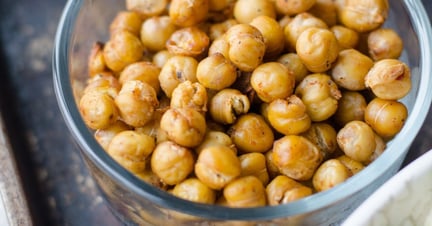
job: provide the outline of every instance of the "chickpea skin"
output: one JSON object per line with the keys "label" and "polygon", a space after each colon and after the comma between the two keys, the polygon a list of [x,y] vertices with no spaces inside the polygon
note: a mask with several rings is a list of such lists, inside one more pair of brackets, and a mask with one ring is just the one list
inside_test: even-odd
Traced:
{"label": "chickpea skin", "polygon": [[323,152],[324,158],[324,159],[328,159],[336,150],[338,148],[336,136],[337,136],[337,131],[330,124],[321,122],[319,123],[312,123],[311,127],[305,132],[301,134],[301,135],[305,137],[313,143],[319,148],[319,150]]}

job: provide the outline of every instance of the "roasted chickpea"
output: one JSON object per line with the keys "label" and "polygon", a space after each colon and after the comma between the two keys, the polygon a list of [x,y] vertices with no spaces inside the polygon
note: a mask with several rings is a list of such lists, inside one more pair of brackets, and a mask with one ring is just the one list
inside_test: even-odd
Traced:
{"label": "roasted chickpea", "polygon": [[192,151],[173,142],[169,141],[164,141],[166,142],[159,143],[154,150],[151,156],[151,168],[154,173],[165,183],[169,185],[175,185],[181,182],[187,178],[189,174],[191,174],[194,168],[194,157]]}
{"label": "roasted chickpea", "polygon": [[278,62],[268,62],[260,65],[253,71],[251,76],[250,83],[253,88],[260,99],[265,102],[272,102],[273,100],[286,98],[292,94],[294,90],[295,84],[295,78],[293,74],[282,64]]}
{"label": "roasted chickpea", "polygon": [[347,49],[339,52],[339,55],[330,72],[334,82],[343,88],[349,90],[354,91],[358,91],[362,90],[366,88],[365,83],[365,78],[370,69],[374,64],[373,60],[367,56],[363,54],[357,50],[353,49]]}
{"label": "roasted chickpea", "polygon": [[268,151],[272,146],[274,138],[273,132],[262,116],[254,113],[249,113],[239,117],[235,123],[231,127],[228,132],[233,142],[238,149],[244,152],[260,152],[262,153]]}
{"label": "roasted chickpea", "polygon": [[152,61],[153,65],[154,64],[160,68],[162,68],[168,60],[170,58],[174,55],[168,52],[170,51],[166,50],[167,49],[156,52],[153,56]]}
{"label": "roasted chickpea", "polygon": [[113,34],[109,40],[105,43],[103,51],[103,56],[107,67],[116,72],[123,70],[126,66],[130,64],[138,61],[142,59],[145,49],[138,37],[127,31],[122,30]]}
{"label": "roasted chickpea", "polygon": [[228,42],[225,38],[225,36],[221,36],[213,41],[210,45],[208,52],[208,56],[215,55],[213,54],[219,53],[223,55],[226,59],[229,59],[229,49],[230,47]]}
{"label": "roasted chickpea", "polygon": [[173,23],[178,26],[184,27],[188,27],[192,26],[197,25],[205,20],[209,9],[209,4],[208,0],[171,0],[169,11],[169,15]]}
{"label": "roasted chickpea", "polygon": [[335,25],[330,28],[331,31],[335,36],[338,42],[339,46],[341,50],[346,49],[353,49],[357,47],[360,38],[358,33],[352,29],[339,25]]}
{"label": "roasted chickpea", "polygon": [[220,91],[213,96],[210,101],[209,111],[210,115],[214,121],[224,124],[230,124],[234,123],[239,115],[249,112],[250,104],[248,97],[237,90],[228,88]]}
{"label": "roasted chickpea", "polygon": [[288,53],[281,55],[277,60],[277,62],[279,62],[286,66],[290,72],[294,74],[296,84],[300,83],[309,73],[308,69],[306,67],[296,53]]}
{"label": "roasted chickpea", "polygon": [[385,28],[381,28],[373,31],[369,33],[367,41],[369,53],[372,58],[376,61],[384,59],[398,59],[403,51],[403,42],[400,36],[393,29]]}
{"label": "roasted chickpea", "polygon": [[169,16],[163,15],[165,16],[158,16],[152,17],[147,19],[143,22],[139,32],[141,40],[145,47],[151,51],[157,52],[162,50],[166,48],[166,43],[174,32],[176,31],[176,27],[171,21]]}
{"label": "roasted chickpea", "polygon": [[282,174],[296,180],[305,181],[311,179],[317,168],[321,163],[323,159],[323,155],[316,145],[304,137],[296,135],[289,135],[281,138],[275,141],[273,145],[273,159],[274,163]]}
{"label": "roasted chickpea", "polygon": [[193,57],[197,57],[204,53],[208,49],[210,41],[206,33],[205,33],[197,27],[187,27],[175,31],[167,41],[166,46],[169,52],[175,55],[181,55]]}
{"label": "roasted chickpea", "polygon": [[103,129],[99,129],[95,131],[94,136],[95,138],[102,147],[103,149],[107,151],[110,143],[114,136],[119,133],[123,131],[130,130],[130,128],[128,125],[121,121],[117,121]]}
{"label": "roasted chickpea", "polygon": [[92,77],[102,72],[105,72],[107,69],[103,54],[103,52],[104,44],[100,42],[95,42],[92,47],[89,56],[87,65],[88,67],[89,76]]}
{"label": "roasted chickpea", "polygon": [[284,32],[282,28],[279,24],[274,18],[268,16],[259,16],[253,19],[249,24],[255,27],[260,31],[264,38],[264,42],[266,47],[265,50],[265,57],[271,59],[276,57],[280,55],[280,53],[284,50],[285,40]]}
{"label": "roasted chickpea", "polygon": [[386,147],[386,143],[383,138],[375,133],[375,137],[376,147],[373,154],[372,154],[370,159],[364,163],[367,165],[371,163],[375,160],[385,151]]}
{"label": "roasted chickpea", "polygon": [[302,32],[308,29],[309,28],[315,27],[320,28],[327,29],[328,27],[326,23],[317,17],[309,13],[305,12],[301,13],[300,13],[293,17],[293,19],[286,25],[284,29],[285,39],[286,46],[288,50],[293,51],[296,49],[296,45],[298,38]]}
{"label": "roasted chickpea", "polygon": [[191,57],[175,55],[168,59],[162,68],[159,76],[159,80],[161,88],[164,92],[167,97],[171,98],[172,93],[175,88],[182,82],[186,81],[197,82],[196,71],[198,64],[197,60]]}
{"label": "roasted chickpea", "polygon": [[354,160],[361,162],[365,162],[369,160],[375,149],[376,145],[375,141],[374,132],[369,125],[362,121],[352,121],[348,123],[342,128],[338,131],[337,135],[337,139],[338,145],[346,155]]}
{"label": "roasted chickpea", "polygon": [[254,176],[245,176],[236,179],[228,184],[226,186],[223,190],[223,195],[225,198],[229,207],[243,207],[241,208],[250,207],[254,207],[265,206],[267,202],[266,201],[266,194],[264,186],[260,180]]}
{"label": "roasted chickpea", "polygon": [[365,80],[366,87],[370,88],[375,95],[380,98],[384,99],[395,100],[400,99],[408,94],[411,89],[411,73],[409,68],[406,64],[399,60],[395,59],[386,59],[376,62],[366,75]]}
{"label": "roasted chickpea", "polygon": [[135,173],[139,173],[145,171],[146,167],[146,159],[153,151],[155,147],[155,143],[153,138],[147,135],[130,130],[126,130],[116,134],[112,139],[108,147],[108,154],[117,162],[125,168],[131,172]]}
{"label": "roasted chickpea", "polygon": [[283,0],[275,0],[275,6],[277,11],[283,14],[288,15],[295,15],[304,12],[308,10],[315,4],[317,0],[293,0],[289,1]]}
{"label": "roasted chickpea", "polygon": [[115,103],[119,110],[121,119],[127,124],[135,127],[139,127],[143,126],[152,119],[155,109],[159,103],[156,93],[152,86],[144,82],[137,80],[132,80],[124,83],[118,95],[115,99]]}
{"label": "roasted chickpea", "polygon": [[230,86],[234,83],[237,78],[237,71],[235,66],[227,59],[220,53],[215,53],[210,55],[198,63],[196,75],[197,79],[204,87],[215,90],[221,90]]}
{"label": "roasted chickpea", "polygon": [[153,87],[157,94],[160,91],[159,76],[161,69],[154,64],[150,62],[142,61],[139,62],[133,63],[125,67],[123,71],[120,73],[119,77],[119,81],[122,85],[123,84],[127,81],[132,80],[139,80],[148,84]]}
{"label": "roasted chickpea", "polygon": [[95,75],[88,80],[84,90],[83,93],[93,92],[93,91],[105,93],[114,98],[117,96],[119,91],[120,91],[121,85],[118,80],[112,73],[108,72],[104,73],[99,73]]}
{"label": "roasted chickpea", "polygon": [[306,106],[303,103],[301,99],[294,95],[293,95],[285,99],[278,99],[273,101],[268,105],[267,110],[267,114],[268,120],[270,124],[274,129],[283,134],[288,135],[294,135],[299,134],[305,131],[309,128],[311,124],[311,120],[307,112]]}
{"label": "roasted chickpea", "polygon": [[284,175],[279,175],[272,180],[267,186],[266,189],[268,204],[272,206],[289,203],[296,200],[306,197],[313,194],[312,189]]}
{"label": "roasted chickpea", "polygon": [[221,145],[226,146],[230,148],[237,154],[237,150],[231,139],[229,135],[228,136],[225,132],[217,131],[208,131],[205,136],[202,142],[199,146],[195,148],[195,153],[200,154],[203,149],[208,147],[210,146]]}
{"label": "roasted chickpea", "polygon": [[295,93],[303,102],[306,106],[307,112],[312,121],[318,122],[319,121],[323,121],[329,118],[336,112],[338,105],[338,101],[341,97],[341,94],[336,84],[332,80],[330,76],[322,73],[318,73],[316,74],[311,74],[304,78],[302,82],[296,87]]}
{"label": "roasted chickpea", "polygon": [[238,21],[236,20],[231,18],[219,23],[215,23],[210,25],[209,32],[209,37],[211,41],[213,41],[223,36],[228,29],[234,25],[238,24]]}
{"label": "roasted chickpea", "polygon": [[235,19],[241,23],[246,24],[250,23],[256,17],[264,15],[272,18],[276,18],[276,12],[274,7],[271,1],[265,0],[237,0],[235,3],[234,8],[233,15]]}
{"label": "roasted chickpea", "polygon": [[389,6],[388,0],[336,0],[338,14],[338,18],[341,23],[347,27],[355,30],[359,32],[366,32],[371,31],[379,27],[384,23],[388,16]]}
{"label": "roasted chickpea", "polygon": [[369,102],[366,108],[365,113],[365,120],[379,136],[387,139],[392,137],[396,135],[402,128],[407,118],[408,112],[406,106],[402,103],[398,101],[392,100],[387,100],[379,98],[375,98]]}
{"label": "roasted chickpea", "polygon": [[324,191],[330,189],[339,184],[345,181],[351,176],[349,171],[342,162],[337,159],[329,159],[324,162],[319,166],[314,175],[312,180],[314,188],[319,192]]}
{"label": "roasted chickpea", "polygon": [[321,19],[330,27],[336,25],[337,23],[337,8],[334,0],[316,0],[315,4],[308,10],[308,12]]}
{"label": "roasted chickpea", "polygon": [[168,0],[160,0],[156,1],[152,0],[126,0],[126,6],[127,10],[134,11],[140,13],[143,18],[146,18],[152,16],[156,16],[160,14],[166,9],[168,2]]}
{"label": "roasted chickpea", "polygon": [[124,30],[131,32],[134,36],[139,36],[142,22],[143,22],[141,17],[139,13],[132,11],[120,11],[115,17],[111,23],[109,29],[111,34],[113,34],[119,31]]}
{"label": "roasted chickpea", "polygon": [[260,153],[247,153],[239,156],[239,158],[241,165],[241,175],[239,176],[254,176],[257,178],[266,186],[269,181],[269,175],[267,171],[266,162],[266,158],[264,154]]}
{"label": "roasted chickpea", "polygon": [[280,174],[279,171],[278,167],[274,164],[273,156],[273,152],[274,151],[270,150],[266,152],[265,153],[266,161],[267,171],[269,175],[270,178],[273,178],[279,175]]}
{"label": "roasted chickpea", "polygon": [[346,155],[342,155],[336,158],[336,159],[340,161],[349,171],[350,175],[354,175],[356,174],[365,168],[365,166],[360,162],[352,159]]}
{"label": "roasted chickpea", "polygon": [[338,108],[333,118],[338,125],[343,126],[350,121],[359,120],[359,121],[364,120],[364,115],[367,104],[366,100],[364,96],[358,92],[354,91],[343,91],[341,97],[338,101]]}
{"label": "roasted chickpea", "polygon": [[194,109],[190,108],[171,108],[164,113],[161,119],[160,124],[161,129],[167,133],[169,139],[175,142],[180,145],[187,147],[195,147],[199,145],[202,141],[205,135],[206,129],[206,122],[204,116],[200,113]]}
{"label": "roasted chickpea", "polygon": [[328,159],[336,150],[338,147],[336,138],[337,134],[336,130],[329,124],[320,122],[321,123],[312,123],[310,128],[305,132],[301,134],[301,135],[305,137],[313,143],[319,148],[319,150],[323,152],[324,159]]}
{"label": "roasted chickpea", "polygon": [[209,204],[214,204],[216,199],[216,195],[215,191],[210,188],[198,179],[196,178],[189,178],[185,180],[176,185],[173,189],[172,194],[183,199],[195,202]]}
{"label": "roasted chickpea", "polygon": [[339,48],[337,40],[332,32],[327,29],[312,27],[314,28],[309,28],[302,32],[298,38],[296,44],[296,50],[298,55],[309,71],[314,72],[324,72],[331,68],[332,64],[338,57]]}
{"label": "roasted chickpea", "polygon": [[84,93],[79,102],[79,110],[81,114],[86,125],[92,129],[102,129],[106,128],[118,120],[119,116],[119,112],[114,100],[108,93],[95,91],[91,92]]}
{"label": "roasted chickpea", "polygon": [[199,83],[193,83],[189,81],[184,81],[186,82],[181,83],[174,89],[170,103],[171,108],[192,108],[200,112],[205,113],[207,110],[207,102],[208,98],[207,96],[207,92],[204,86]]}
{"label": "roasted chickpea", "polygon": [[230,182],[239,176],[241,172],[241,168],[240,161],[232,149],[226,146],[222,145],[213,145],[215,146],[210,146],[203,149],[198,156],[197,161],[195,165],[195,173],[198,178],[205,184],[209,187],[213,189],[219,190],[226,186]]}

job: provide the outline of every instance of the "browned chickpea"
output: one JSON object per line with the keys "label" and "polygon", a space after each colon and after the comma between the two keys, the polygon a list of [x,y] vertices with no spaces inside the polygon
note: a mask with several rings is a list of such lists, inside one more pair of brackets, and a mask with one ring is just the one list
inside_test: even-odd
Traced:
{"label": "browned chickpea", "polygon": [[151,168],[154,173],[165,183],[169,185],[174,185],[178,184],[187,178],[189,174],[191,174],[194,168],[195,161],[193,156],[192,151],[173,142],[169,141],[164,141],[166,142],[159,143],[154,150],[151,156]]}
{"label": "browned chickpea", "polygon": [[375,63],[373,67],[369,71],[365,78],[366,87],[370,88],[375,95],[380,98],[385,99],[395,100],[400,99],[408,94],[411,89],[411,73],[409,68],[406,64],[399,60],[395,59],[384,59]]}
{"label": "browned chickpea", "polygon": [[172,21],[175,25],[183,27],[187,27],[197,25],[205,20],[209,9],[209,0],[172,0],[169,9],[169,15]]}
{"label": "browned chickpea", "polygon": [[229,49],[230,47],[228,42],[225,38],[225,36],[221,36],[213,41],[210,45],[208,52],[209,57],[210,56],[215,54],[218,53],[222,54],[226,59],[229,59]]}
{"label": "browned chickpea", "polygon": [[217,131],[208,131],[205,136],[202,142],[199,146],[195,148],[195,153],[200,154],[203,149],[212,146],[221,145],[226,146],[230,148],[237,154],[237,150],[231,139],[229,135],[228,136],[225,132]]}
{"label": "browned chickpea", "polygon": [[180,145],[187,147],[195,147],[199,145],[202,141],[205,135],[206,129],[206,122],[204,116],[200,113],[194,109],[190,108],[171,108],[166,111],[163,115],[161,119],[160,124],[161,129],[167,133],[169,139],[175,142]]}
{"label": "browned chickpea", "polygon": [[126,130],[129,130],[130,128],[128,125],[121,121],[117,121],[103,129],[99,129],[95,131],[94,136],[95,138],[102,147],[103,149],[107,151],[110,143],[114,136],[119,133]]}
{"label": "browned chickpea", "polygon": [[373,31],[369,33],[367,41],[369,53],[372,58],[376,61],[384,59],[398,59],[403,51],[403,42],[400,36],[393,29],[385,28],[381,28]]}
{"label": "browned chickpea", "polygon": [[126,9],[128,10],[137,12],[141,14],[143,18],[146,18],[152,16],[156,16],[160,14],[166,9],[168,2],[168,0],[160,0],[156,1],[152,0],[126,0]]}
{"label": "browned chickpea", "polygon": [[142,18],[141,18],[139,13],[132,11],[119,11],[111,23],[109,29],[111,34],[113,34],[119,31],[124,30],[131,32],[134,36],[139,36],[142,22]]}
{"label": "browned chickpea", "polygon": [[359,32],[367,32],[375,29],[379,27],[384,23],[388,16],[389,6],[388,0],[336,0],[337,7],[338,11],[338,18],[341,23],[347,27],[355,30]]}
{"label": "browned chickpea", "polygon": [[282,28],[279,24],[274,18],[268,16],[259,16],[253,19],[249,24],[255,27],[260,31],[264,38],[264,42],[266,47],[265,50],[265,57],[270,59],[279,56],[282,51],[284,50],[285,40],[284,32]]}
{"label": "browned chickpea", "polygon": [[272,206],[289,203],[308,196],[313,194],[312,189],[284,175],[279,175],[272,180],[267,186],[266,189],[268,204]]}
{"label": "browned chickpea", "polygon": [[306,106],[304,104],[301,99],[294,95],[293,95],[285,99],[278,99],[273,101],[268,105],[267,110],[267,114],[268,120],[270,124],[274,129],[283,134],[288,135],[295,135],[301,133],[305,131],[309,128],[311,124],[311,120],[307,112]]}
{"label": "browned chickpea", "polygon": [[341,50],[346,49],[356,48],[359,42],[360,37],[358,33],[352,29],[339,25],[335,25],[330,28],[331,31],[335,36],[338,42],[339,46]]}
{"label": "browned chickpea", "polygon": [[336,158],[338,160],[349,170],[351,176],[356,174],[365,168],[365,166],[360,162],[352,159],[346,155],[343,155]]}
{"label": "browned chickpea", "polygon": [[210,115],[214,121],[224,124],[230,124],[234,123],[239,115],[249,112],[250,104],[248,97],[239,91],[235,89],[231,89],[227,88],[220,91],[215,95],[211,98],[209,108]]}
{"label": "browned chickpea", "polygon": [[160,68],[162,68],[168,60],[170,58],[174,55],[170,53],[169,52],[170,51],[166,50],[167,49],[159,51],[153,55],[153,59],[152,60],[153,64],[154,64]]}
{"label": "browned chickpea", "polygon": [[275,9],[273,5],[270,1],[266,0],[237,0],[235,3],[234,8],[233,15],[235,19],[241,23],[246,24],[250,23],[256,17],[264,15],[272,18],[276,18],[276,13]]}
{"label": "browned chickpea", "polygon": [[123,71],[120,73],[119,77],[119,81],[122,85],[123,84],[127,81],[132,80],[139,80],[148,84],[153,87],[157,94],[160,91],[159,76],[161,69],[154,64],[150,62],[142,61],[139,62],[133,63],[125,67]]}
{"label": "browned chickpea", "polygon": [[338,101],[341,97],[341,94],[336,84],[332,80],[330,76],[325,74],[318,73],[316,74],[311,74],[304,78],[300,84],[296,88],[295,94],[300,97],[303,102],[306,106],[307,112],[312,121],[318,122],[319,121],[323,121],[329,118],[336,112],[338,105]]}
{"label": "browned chickpea", "polygon": [[305,137],[313,143],[319,148],[319,150],[323,152],[324,159],[328,159],[336,150],[338,148],[336,139],[337,133],[335,129],[329,124],[325,123],[312,123],[310,128],[305,132],[301,134],[301,135]]}
{"label": "browned chickpea", "polygon": [[249,113],[239,117],[229,130],[229,134],[233,142],[240,151],[247,152],[259,152],[263,153],[271,149],[274,139],[274,135],[269,125],[267,124],[262,116],[254,113]]}
{"label": "browned chickpea", "polygon": [[276,60],[281,63],[288,68],[289,71],[294,74],[296,84],[300,83],[309,73],[308,69],[306,67],[296,53],[287,53],[282,55]]}
{"label": "browned chickpea", "polygon": [[265,153],[266,161],[267,171],[269,175],[270,178],[273,178],[280,174],[279,171],[278,167],[274,164],[273,156],[273,152],[274,151],[270,150]]}
{"label": "browned chickpea", "polygon": [[273,100],[286,98],[292,94],[295,86],[295,78],[293,74],[282,64],[278,62],[268,62],[260,65],[254,70],[250,79],[250,83],[253,88],[260,99],[265,102],[272,102]]}
{"label": "browned chickpea", "polygon": [[113,137],[108,147],[108,154],[117,162],[125,168],[130,171],[134,173],[139,173],[145,171],[146,167],[146,159],[153,151],[155,147],[155,143],[153,138],[147,135],[130,130],[126,130],[118,133]]}
{"label": "browned chickpea", "polygon": [[265,206],[267,202],[266,201],[266,194],[264,186],[259,179],[253,176],[245,176],[234,180],[228,184],[226,186],[223,190],[223,195],[227,202],[229,207],[243,207],[241,208],[250,207],[254,207]]}
{"label": "browned chickpea", "polygon": [[364,115],[367,104],[366,100],[364,96],[358,92],[354,91],[343,91],[341,97],[338,102],[338,108],[333,118],[338,125],[343,126],[350,121],[359,120],[359,121],[364,120]]}
{"label": "browned chickpea", "polygon": [[162,68],[159,76],[159,80],[161,88],[164,92],[167,97],[171,98],[172,93],[175,88],[182,82],[186,81],[197,82],[196,75],[196,71],[198,64],[197,60],[191,57],[175,55],[168,59],[168,60]]}
{"label": "browned chickpea", "polygon": [[372,128],[378,135],[384,138],[390,138],[396,135],[402,128],[407,118],[408,114],[408,110],[404,104],[395,100],[387,100],[379,98],[375,98],[369,102],[365,111],[365,120]]}
{"label": "browned chickpea", "polygon": [[198,179],[196,178],[189,178],[177,184],[176,184],[172,192],[172,194],[183,199],[195,202],[209,204],[214,204],[216,199],[216,195],[215,191],[210,188]]}
{"label": "browned chickpea", "polygon": [[313,27],[307,29],[301,33],[297,40],[296,46],[296,50],[298,55],[309,71],[314,72],[324,72],[331,68],[333,62],[337,59],[338,55],[339,49],[338,43],[333,33],[327,29],[317,28]]}
{"label": "browned chickpea", "polygon": [[210,25],[209,32],[209,37],[211,41],[213,41],[223,36],[228,29],[234,25],[238,24],[238,21],[236,20],[231,18],[219,23],[215,23]]}
{"label": "browned chickpea", "polygon": [[239,158],[241,165],[241,175],[239,176],[254,176],[260,180],[263,184],[263,185],[267,185],[269,181],[269,175],[267,171],[266,162],[266,158],[264,154],[260,153],[247,153],[239,156]]}
{"label": "browned chickpea", "polygon": [[92,47],[89,56],[87,65],[88,67],[89,76],[92,77],[102,72],[105,72],[107,69],[103,54],[103,52],[104,44],[100,42],[95,42]]}
{"label": "browned chickpea", "polygon": [[119,117],[119,112],[113,98],[109,94],[104,92],[93,91],[84,93],[79,102],[79,110],[81,114],[86,125],[92,129],[103,129],[107,127],[117,121]]}
{"label": "browned chickpea", "polygon": [[96,91],[98,92],[102,92],[107,94],[114,98],[117,96],[119,91],[120,91],[121,85],[118,80],[112,73],[108,72],[104,73],[99,73],[90,78],[87,82],[88,82],[83,92],[84,93]]}
{"label": "browned chickpea", "polygon": [[160,16],[152,17],[147,19],[143,22],[139,32],[141,40],[145,47],[151,51],[160,51],[164,49],[167,41],[176,30],[176,26],[170,20],[169,16],[164,15]]}
{"label": "browned chickpea", "polygon": [[308,12],[321,19],[330,27],[335,25],[336,23],[337,25],[337,8],[334,0],[316,0],[315,4],[308,10]]}
{"label": "browned chickpea", "polygon": [[339,55],[336,61],[333,65],[330,73],[333,79],[333,81],[341,87],[353,91],[358,91],[362,90],[366,88],[365,83],[365,78],[370,69],[374,64],[373,60],[367,56],[355,49],[347,49],[339,52]]}
{"label": "browned chickpea", "polygon": [[354,160],[361,162],[365,162],[369,160],[375,149],[376,145],[375,141],[374,132],[369,125],[362,121],[352,121],[348,123],[342,128],[338,131],[337,136],[337,141],[339,146],[346,155]]}
{"label": "browned chickpea", "polygon": [[210,41],[208,36],[203,31],[196,27],[187,27],[175,31],[167,41],[166,46],[169,52],[175,55],[181,55],[193,57],[197,57],[204,53],[208,49]]}
{"label": "browned chickpea", "polygon": [[288,15],[295,15],[306,11],[310,9],[316,2],[316,0],[292,0],[288,1],[284,0],[275,0],[275,6],[277,11],[283,14]]}
{"label": "browned chickpea", "polygon": [[293,51],[296,49],[296,45],[298,38],[302,32],[312,27],[323,28],[327,29],[328,27],[326,23],[317,17],[309,13],[304,12],[296,15],[293,18],[285,27],[284,29],[286,48],[287,46],[288,50]]}
{"label": "browned chickpea", "polygon": [[198,178],[205,184],[209,187],[213,189],[219,190],[226,186],[230,182],[239,176],[241,172],[241,168],[240,161],[232,149],[226,146],[222,145],[213,145],[215,146],[210,146],[203,149],[198,156],[197,161],[195,165],[195,173]]}
{"label": "browned chickpea", "polygon": [[330,189],[339,184],[347,180],[351,176],[349,171],[342,162],[337,159],[329,159],[321,164],[316,171],[314,175],[312,180],[315,190],[319,192],[324,191]]}
{"label": "browned chickpea", "polygon": [[189,81],[184,81],[186,82],[181,83],[174,89],[170,103],[170,108],[191,108],[203,113],[207,112],[207,102],[208,98],[207,96],[207,92],[204,86],[199,83],[193,83]]}
{"label": "browned chickpea", "polygon": [[215,53],[210,55],[198,63],[196,75],[197,79],[204,87],[215,90],[221,90],[230,86],[234,83],[237,78],[237,71],[235,66],[227,59],[220,53]]}
{"label": "browned chickpea", "polygon": [[123,70],[126,66],[130,64],[138,61],[142,59],[145,48],[138,37],[127,31],[121,30],[112,35],[110,39],[106,43],[104,47],[103,54],[104,59],[107,67],[116,72]]}
{"label": "browned chickpea", "polygon": [[274,163],[282,174],[296,180],[305,181],[311,179],[317,168],[321,163],[323,159],[323,155],[321,151],[310,141],[304,137],[296,135],[289,135],[281,138],[275,141],[273,145],[273,159]]}

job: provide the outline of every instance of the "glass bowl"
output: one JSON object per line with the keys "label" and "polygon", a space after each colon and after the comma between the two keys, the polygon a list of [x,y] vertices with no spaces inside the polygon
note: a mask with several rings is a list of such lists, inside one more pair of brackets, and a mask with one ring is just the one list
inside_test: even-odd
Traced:
{"label": "glass bowl", "polygon": [[373,192],[399,170],[411,144],[422,125],[428,112],[432,95],[431,66],[430,62],[431,54],[432,33],[428,17],[420,1],[414,0],[391,0],[390,14],[385,26],[395,29],[403,39],[405,48],[400,59],[408,64],[412,71],[412,90],[402,101],[409,108],[409,116],[401,132],[389,142],[386,151],[370,165],[344,183],[331,189],[286,205],[256,208],[232,208],[194,203],[175,197],[138,179],[110,158],[94,138],[92,133],[84,123],[77,107],[76,96],[82,89],[87,78],[86,68],[89,51],[94,41],[107,40],[109,24],[119,9],[124,9],[124,1],[112,0],[69,0],[66,5],[59,24],[56,36],[53,58],[54,84],[59,106],[65,121],[77,143],[89,171],[115,214],[127,224],[150,225],[292,225],[336,225],[340,223]]}

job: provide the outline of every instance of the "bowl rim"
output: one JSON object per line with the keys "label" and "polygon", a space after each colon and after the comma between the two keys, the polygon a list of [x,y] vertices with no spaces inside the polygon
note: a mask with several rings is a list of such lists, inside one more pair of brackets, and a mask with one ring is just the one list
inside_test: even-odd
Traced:
{"label": "bowl rim", "polygon": [[[93,137],[92,133],[84,123],[74,100],[74,96],[69,77],[69,51],[73,42],[72,37],[74,25],[82,4],[86,0],[68,0],[63,10],[57,29],[53,52],[53,68],[54,88],[58,104],[62,115],[69,130],[84,154],[98,167],[120,185],[139,196],[152,202],[161,207],[200,217],[217,220],[268,220],[306,214],[319,210],[348,198],[374,182],[385,173],[398,158],[405,155],[411,143],[405,141],[413,141],[427,115],[432,100],[432,90],[427,86],[432,83],[431,76],[423,76],[416,95],[422,97],[420,102],[416,102],[405,124],[411,124],[410,131],[406,125],[396,137],[404,137],[404,139],[394,140],[389,146],[393,152],[384,152],[381,157],[376,160],[371,164],[351,179],[329,190],[321,192],[288,204],[253,208],[232,208],[216,205],[211,205],[196,203],[178,198],[140,180],[116,163],[102,148]],[[421,53],[419,65],[420,71],[432,73],[431,65],[426,60],[431,58],[432,31],[428,16],[421,2],[414,0],[403,0],[404,6],[410,9],[408,13],[416,33],[424,33],[429,34],[426,38],[418,37]],[[313,198],[313,202],[308,201]]]}

